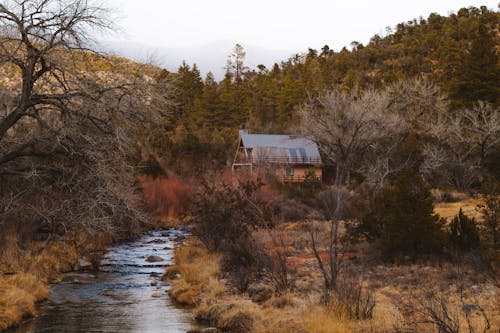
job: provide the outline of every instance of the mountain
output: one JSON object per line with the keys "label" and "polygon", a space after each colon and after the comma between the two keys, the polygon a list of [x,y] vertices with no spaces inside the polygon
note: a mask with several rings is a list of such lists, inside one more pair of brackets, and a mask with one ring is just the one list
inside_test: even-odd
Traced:
{"label": "mountain", "polygon": [[[171,71],[176,71],[184,59],[189,64],[196,63],[204,77],[210,71],[213,73],[216,79],[222,79],[224,75],[225,71],[226,60],[232,49],[237,42],[228,40],[211,42],[207,44],[195,46],[187,48],[174,48],[159,46],[155,46],[128,41],[108,40],[99,42],[101,51],[108,53],[128,58],[140,62],[151,62],[156,65],[163,67]],[[295,52],[291,50],[268,49],[256,46],[248,45],[243,45],[246,52],[246,65],[252,69],[263,63],[266,67],[271,68],[275,62],[279,62],[292,56]]]}

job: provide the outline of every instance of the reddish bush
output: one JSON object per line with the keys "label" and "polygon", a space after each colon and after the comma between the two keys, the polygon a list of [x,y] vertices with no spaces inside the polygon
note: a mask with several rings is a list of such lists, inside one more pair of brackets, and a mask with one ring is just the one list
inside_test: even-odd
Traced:
{"label": "reddish bush", "polygon": [[148,176],[141,176],[140,179],[144,190],[145,200],[148,207],[153,213],[156,219],[163,222],[170,219],[182,217],[188,211],[191,199],[192,192],[191,187],[175,177],[165,178],[155,178]]}

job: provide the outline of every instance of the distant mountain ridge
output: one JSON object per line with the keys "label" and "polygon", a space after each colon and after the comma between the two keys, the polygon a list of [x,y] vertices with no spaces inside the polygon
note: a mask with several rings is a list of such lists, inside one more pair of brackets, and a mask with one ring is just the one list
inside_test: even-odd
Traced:
{"label": "distant mountain ridge", "polygon": [[[179,48],[161,47],[128,41],[107,40],[109,41],[100,41],[99,46],[101,51],[115,55],[128,58],[135,61],[146,63],[150,62],[155,65],[163,67],[171,71],[176,71],[183,61],[191,65],[195,63],[204,77],[209,71],[214,74],[215,78],[219,80],[223,78],[227,59],[237,41],[224,40],[186,48]],[[275,62],[279,63],[297,53],[291,50],[272,50],[255,46],[242,44],[246,52],[246,64],[250,69],[254,69],[260,64],[264,64],[267,68],[271,68]]]}

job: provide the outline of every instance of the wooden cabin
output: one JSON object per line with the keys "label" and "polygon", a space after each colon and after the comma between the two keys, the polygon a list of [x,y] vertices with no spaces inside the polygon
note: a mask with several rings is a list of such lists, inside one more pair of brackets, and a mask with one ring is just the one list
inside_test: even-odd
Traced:
{"label": "wooden cabin", "polygon": [[322,161],[316,143],[308,138],[286,135],[250,134],[245,130],[240,130],[237,149],[232,167],[233,173],[240,171],[247,172],[251,174],[258,173],[264,176],[274,177],[279,180],[285,182],[303,182],[307,177],[311,177],[322,180]]}

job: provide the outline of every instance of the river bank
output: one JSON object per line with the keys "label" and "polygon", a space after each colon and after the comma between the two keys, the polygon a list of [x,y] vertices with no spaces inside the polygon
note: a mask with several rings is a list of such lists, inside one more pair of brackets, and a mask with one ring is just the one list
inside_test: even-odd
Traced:
{"label": "river bank", "polygon": [[52,281],[57,283],[51,285],[51,292],[46,301],[33,309],[32,315],[37,314],[35,318],[17,328],[9,331],[17,333],[54,332],[86,332],[90,331],[109,332],[134,332],[138,330],[145,332],[162,332],[166,331],[184,333],[194,327],[188,314],[171,303],[167,293],[169,285],[159,280],[166,267],[172,263],[173,248],[186,237],[183,232],[175,229],[143,233],[138,239],[111,247],[104,254],[99,264],[99,270],[90,272],[70,272],[57,275]]}
{"label": "river bank", "polygon": [[[175,251],[175,265],[168,267],[162,279],[171,281],[170,296],[179,303],[191,306],[198,322],[217,328],[219,332],[251,333],[329,333],[370,332],[377,333],[409,331],[429,332],[438,330],[437,319],[449,317],[449,325],[458,324],[462,330],[467,329],[469,322],[476,331],[496,332],[500,326],[500,317],[498,313],[498,287],[491,277],[477,271],[473,262],[458,266],[452,263],[427,262],[399,265],[374,263],[359,257],[350,261],[348,270],[343,273],[342,280],[349,283],[342,283],[332,303],[326,305],[322,301],[322,278],[313,255],[302,240],[308,238],[306,222],[300,223],[285,223],[278,227],[287,241],[288,252],[287,263],[289,271],[290,286],[287,290],[277,291],[270,280],[254,281],[245,293],[239,292],[228,276],[221,268],[221,255],[208,252],[201,243],[193,239]],[[363,306],[370,304],[369,295],[374,306],[369,316],[362,317]]]}

